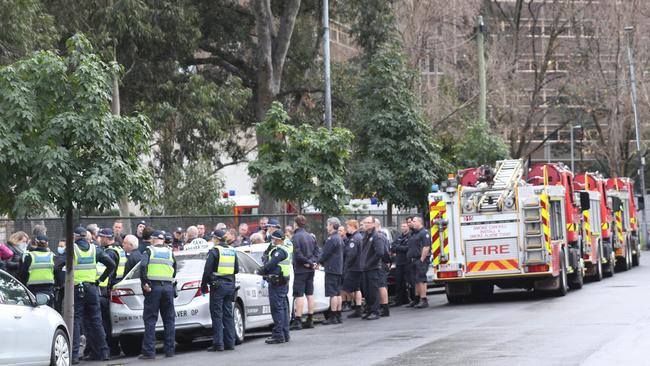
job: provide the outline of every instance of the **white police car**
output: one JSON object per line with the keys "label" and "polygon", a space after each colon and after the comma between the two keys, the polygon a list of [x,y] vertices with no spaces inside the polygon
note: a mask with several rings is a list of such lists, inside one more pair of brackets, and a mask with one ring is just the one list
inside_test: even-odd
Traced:
{"label": "white police car", "polygon": [[[209,295],[203,296],[199,290],[206,257],[211,244],[189,246],[184,250],[175,253],[177,264],[176,288],[179,296],[174,300],[176,315],[176,338],[179,343],[190,343],[197,337],[211,335],[212,325],[209,308]],[[236,276],[236,283],[239,288],[234,305],[234,313],[237,345],[244,341],[246,332],[252,329],[268,327],[273,324],[270,309],[267,284],[260,275],[254,273],[261,266],[250,255],[238,250],[239,272]],[[144,325],[142,317],[144,299],[140,283],[139,265],[129,272],[122,281],[114,286],[111,296],[110,310],[112,327],[112,336],[118,338],[122,349],[126,355],[136,355],[140,353]],[[316,312],[325,311],[330,306],[321,288],[316,304]],[[160,317],[156,326],[157,333],[162,334],[163,326]],[[315,286],[323,287],[323,272],[318,272],[321,276],[320,286],[315,280]],[[288,301],[293,302],[291,296]]]}

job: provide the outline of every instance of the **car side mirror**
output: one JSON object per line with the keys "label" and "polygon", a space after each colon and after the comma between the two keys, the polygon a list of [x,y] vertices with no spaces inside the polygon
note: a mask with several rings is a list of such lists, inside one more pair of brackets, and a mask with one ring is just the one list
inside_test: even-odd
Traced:
{"label": "car side mirror", "polygon": [[47,305],[49,301],[49,296],[45,294],[41,293],[37,293],[36,296],[36,302],[38,306]]}
{"label": "car side mirror", "polygon": [[639,211],[643,211],[645,208],[644,197],[645,196],[641,195],[637,197],[637,205],[636,209]]}
{"label": "car side mirror", "polygon": [[587,192],[580,192],[580,202],[581,210],[585,211],[590,209],[590,200],[589,193]]}

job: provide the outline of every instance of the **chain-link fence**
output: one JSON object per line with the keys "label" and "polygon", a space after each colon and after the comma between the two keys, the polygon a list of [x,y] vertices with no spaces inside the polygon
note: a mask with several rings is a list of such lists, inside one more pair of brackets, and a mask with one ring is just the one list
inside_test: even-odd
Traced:
{"label": "chain-link fence", "polygon": [[[90,224],[97,224],[99,228],[112,227],[115,220],[122,220],[124,228],[122,232],[133,233],[138,222],[144,220],[150,226],[158,230],[173,232],[177,227],[181,227],[185,230],[188,226],[203,224],[206,228],[206,232],[210,232],[219,223],[223,223],[229,228],[236,228],[242,223],[249,224],[249,234],[258,228],[258,223],[262,217],[274,218],[278,220],[283,228],[292,224],[296,214],[283,214],[281,215],[244,215],[186,216],[153,216],[125,217],[105,216],[79,217],[75,219],[74,226],[86,226]],[[31,237],[35,226],[42,225],[47,228],[47,235],[50,240],[50,244],[55,246],[57,241],[65,237],[65,220],[61,218],[33,218],[16,220],[0,219],[0,243],[6,242],[9,236],[16,231],[24,231]],[[314,233],[321,243],[326,233],[326,221],[328,217],[319,213],[304,214],[308,221],[308,230]],[[343,222],[349,219],[361,220],[369,214],[345,214],[337,217]],[[412,214],[393,214],[392,219],[392,226],[396,226]],[[382,225],[387,225],[387,214],[372,214],[381,221]]]}

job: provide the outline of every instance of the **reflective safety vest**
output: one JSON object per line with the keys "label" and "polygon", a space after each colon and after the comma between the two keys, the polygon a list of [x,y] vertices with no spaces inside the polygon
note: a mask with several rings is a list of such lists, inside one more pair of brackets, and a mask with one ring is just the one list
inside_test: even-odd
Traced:
{"label": "reflective safety vest", "polygon": [[289,249],[283,245],[275,247],[273,250],[271,250],[268,257],[270,262],[270,259],[271,261],[273,255],[276,250],[283,250],[287,254],[286,258],[279,263],[279,265],[281,269],[282,275],[285,277],[290,277],[292,270],[292,265],[291,258],[292,248],[291,246],[291,252],[289,252],[290,249]]}
{"label": "reflective safety vest", "polygon": [[[124,276],[124,272],[127,259],[125,251],[119,246],[110,246],[105,249],[106,251],[110,250],[115,251],[119,259],[118,263],[116,263],[117,267],[115,271],[115,280],[121,280]],[[103,264],[98,262],[97,265],[97,279],[99,279],[104,272],[106,268]],[[111,276],[108,276],[104,281],[99,284],[100,287],[107,287]]]}
{"label": "reflective safety vest", "polygon": [[150,280],[173,282],[174,269],[173,266],[174,262],[173,251],[167,247],[163,247],[149,246],[150,253],[149,262],[147,268],[147,278]]}
{"label": "reflective safety vest", "polygon": [[230,247],[217,245],[214,249],[218,250],[219,256],[219,262],[217,268],[213,274],[216,276],[227,276],[234,275],[234,271],[236,255],[236,251]]}
{"label": "reflective safety vest", "polygon": [[93,244],[89,244],[90,248],[86,251],[82,251],[77,244],[74,244],[74,261],[73,265],[74,273],[74,283],[77,284],[84,282],[94,283],[96,280],[96,249]]}
{"label": "reflective safety vest", "polygon": [[31,257],[31,263],[29,269],[29,277],[27,281],[27,285],[54,284],[54,256],[52,252],[31,251],[26,253]]}

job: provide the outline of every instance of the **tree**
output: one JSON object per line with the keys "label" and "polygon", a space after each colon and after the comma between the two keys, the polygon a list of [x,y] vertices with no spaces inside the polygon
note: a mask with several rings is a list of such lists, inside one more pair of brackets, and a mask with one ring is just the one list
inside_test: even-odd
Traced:
{"label": "tree", "polygon": [[33,51],[43,48],[49,49],[54,46],[57,35],[52,16],[45,12],[40,0],[25,0],[21,1],[4,1],[0,2],[0,24],[2,24],[2,32],[0,32],[0,65],[8,64],[13,62]]}
{"label": "tree", "polygon": [[440,157],[431,126],[425,122],[422,112],[410,85],[412,71],[407,67],[403,56],[396,46],[386,43],[371,59],[361,80],[357,96],[361,106],[352,129],[355,134],[353,165],[350,170],[351,181],[355,193],[368,196],[375,195],[378,199],[403,208],[414,207],[424,208],[429,187],[436,180],[442,176],[448,164]]}
{"label": "tree", "polygon": [[[4,193],[0,199],[0,213],[14,217],[25,216],[49,210],[56,210],[66,218],[66,262],[67,266],[66,293],[73,294],[73,209],[107,208],[114,205],[123,194],[135,201],[148,201],[152,193],[152,182],[150,173],[139,158],[149,154],[148,144],[150,135],[147,119],[143,116],[126,117],[111,115],[110,104],[112,77],[120,69],[116,63],[106,64],[95,54],[89,41],[82,35],[75,35],[67,41],[67,54],[63,57],[52,51],[41,51],[28,58],[0,68],[0,173],[0,188]],[[73,296],[65,296],[65,319],[69,329],[73,329]]]}
{"label": "tree", "polygon": [[264,121],[257,126],[257,134],[267,141],[259,147],[257,160],[252,162],[249,167],[252,177],[263,175],[267,178],[263,182],[266,190],[276,198],[289,202],[296,202],[301,209],[304,204],[310,204],[326,214],[339,214],[350,194],[345,186],[346,167],[350,157],[349,147],[353,137],[349,130],[335,127],[331,132],[322,127],[317,128],[304,124],[297,128],[287,124],[289,117],[280,103],[274,102]]}

